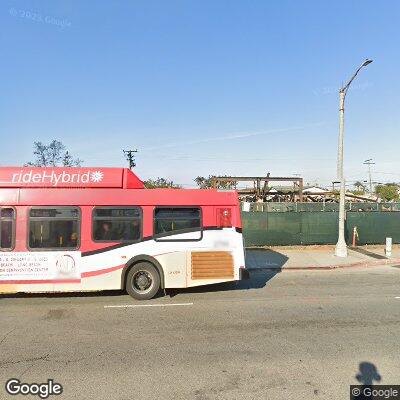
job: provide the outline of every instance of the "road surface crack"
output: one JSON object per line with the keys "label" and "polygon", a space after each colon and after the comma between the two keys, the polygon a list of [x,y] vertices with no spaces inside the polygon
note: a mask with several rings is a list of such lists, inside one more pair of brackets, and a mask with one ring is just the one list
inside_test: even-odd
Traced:
{"label": "road surface crack", "polygon": [[0,345],[2,345],[10,334],[14,331],[15,331],[16,328],[14,328],[12,329],[4,335],[2,339],[0,341]]}
{"label": "road surface crack", "polygon": [[0,362],[0,367],[8,365],[12,365],[22,363],[39,361],[44,360],[44,361],[48,361],[49,354],[47,354],[42,356],[24,359],[12,361],[12,360]]}

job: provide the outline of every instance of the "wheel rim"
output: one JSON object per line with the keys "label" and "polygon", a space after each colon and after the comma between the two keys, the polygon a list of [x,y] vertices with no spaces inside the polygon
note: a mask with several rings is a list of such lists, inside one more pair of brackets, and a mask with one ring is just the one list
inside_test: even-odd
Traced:
{"label": "wheel rim", "polygon": [[133,276],[132,281],[132,285],[134,290],[139,293],[144,294],[148,292],[152,289],[153,285],[154,284],[152,275],[147,271],[141,270],[136,272]]}

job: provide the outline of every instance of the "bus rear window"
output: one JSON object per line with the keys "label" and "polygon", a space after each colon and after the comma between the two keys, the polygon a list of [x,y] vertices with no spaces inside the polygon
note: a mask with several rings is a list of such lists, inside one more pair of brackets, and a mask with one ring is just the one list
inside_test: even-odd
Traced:
{"label": "bus rear window", "polygon": [[171,233],[181,233],[199,230],[201,227],[201,214],[199,208],[188,208],[156,208],[154,215],[154,234],[159,235]]}
{"label": "bus rear window", "polygon": [[54,207],[48,207],[44,208],[34,208],[30,210],[29,219],[29,249],[46,249],[50,250],[59,249],[69,249],[71,250],[79,248],[80,234],[80,210],[76,207],[64,207],[60,208]]}
{"label": "bus rear window", "polygon": [[135,241],[140,240],[142,228],[142,215],[140,207],[98,207],[94,209],[93,218],[93,240],[97,242],[114,242]]}
{"label": "bus rear window", "polygon": [[14,247],[15,235],[15,212],[13,208],[0,208],[0,250],[4,251],[5,250],[9,250]]}

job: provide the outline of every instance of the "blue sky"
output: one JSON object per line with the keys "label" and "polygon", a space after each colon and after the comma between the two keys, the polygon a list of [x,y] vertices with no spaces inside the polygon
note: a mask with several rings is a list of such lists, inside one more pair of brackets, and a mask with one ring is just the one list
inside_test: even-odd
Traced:
{"label": "blue sky", "polygon": [[338,89],[367,56],[375,61],[362,72],[347,96],[345,174],[348,181],[367,179],[366,167],[361,162],[371,157],[375,162],[373,179],[377,181],[400,181],[399,88],[400,3],[396,1],[214,1],[101,1],[91,2],[69,1],[5,1],[0,3],[0,111],[1,165],[19,165],[31,159],[33,140],[49,141],[55,138],[64,142],[74,155],[85,160],[85,166],[125,166],[122,148],[138,148],[137,173],[143,178],[163,176],[190,186],[196,176],[214,174],[259,175],[303,175],[308,183],[328,184],[335,178],[338,124]]}

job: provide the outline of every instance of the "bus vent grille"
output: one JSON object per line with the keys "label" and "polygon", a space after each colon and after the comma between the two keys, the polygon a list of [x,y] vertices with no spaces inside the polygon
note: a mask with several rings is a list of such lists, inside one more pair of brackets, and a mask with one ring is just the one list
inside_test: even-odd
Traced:
{"label": "bus vent grille", "polygon": [[203,279],[234,279],[234,266],[232,254],[230,252],[220,251],[212,251],[208,252],[191,252],[191,276],[192,280]]}

